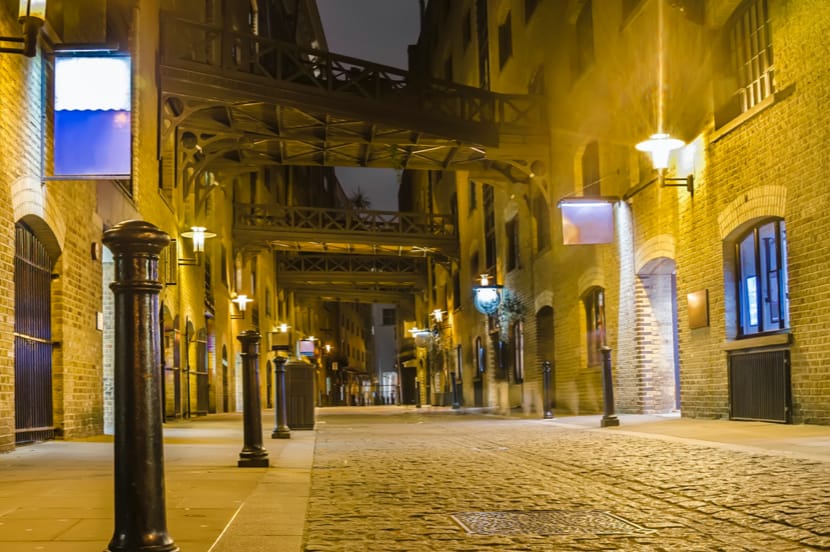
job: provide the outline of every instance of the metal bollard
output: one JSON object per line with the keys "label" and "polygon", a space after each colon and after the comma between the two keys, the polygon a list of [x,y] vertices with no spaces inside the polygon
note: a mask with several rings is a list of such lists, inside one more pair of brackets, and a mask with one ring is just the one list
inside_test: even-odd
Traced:
{"label": "metal bollard", "polygon": [[603,359],[603,371],[602,375],[604,404],[604,414],[601,421],[601,427],[606,427],[619,426],[620,422],[615,413],[615,405],[611,365],[611,348],[607,346],[603,346],[600,348]]}
{"label": "metal bollard", "polygon": [[416,378],[415,383],[416,408],[420,408],[422,407],[421,402],[420,381]]}
{"label": "metal bollard", "polygon": [[160,333],[158,296],[162,286],[158,278],[158,256],[170,240],[166,233],[146,221],[133,220],[119,223],[104,233],[103,242],[114,253],[115,275],[111,288],[114,294],[115,328],[114,359],[114,488],[115,500],[114,533],[107,551],[133,551],[174,552],[181,550],[167,533],[165,497],[161,398]]}
{"label": "metal bollard", "polygon": [[544,412],[543,419],[553,419],[554,415],[551,408],[551,396],[550,396],[552,365],[550,361],[543,361],[543,390]]}
{"label": "metal bollard", "polygon": [[452,371],[452,386],[453,398],[452,409],[460,409],[460,404],[458,384],[458,378],[456,373]]}
{"label": "metal bollard", "polygon": [[239,456],[238,467],[269,467],[268,451],[263,448],[261,414],[261,403],[259,393],[258,363],[260,336],[259,332],[255,330],[245,330],[237,338],[242,345],[243,409],[244,446]]}
{"label": "metal bollard", "polygon": [[285,380],[286,370],[285,366],[287,358],[279,356],[275,357],[275,397],[274,401],[275,409],[275,426],[270,437],[280,439],[287,439],[291,437],[290,429],[287,425],[286,381]]}

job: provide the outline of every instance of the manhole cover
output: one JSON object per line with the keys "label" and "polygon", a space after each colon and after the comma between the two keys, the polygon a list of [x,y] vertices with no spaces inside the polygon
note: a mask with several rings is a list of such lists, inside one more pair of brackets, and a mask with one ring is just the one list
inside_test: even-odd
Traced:
{"label": "manhole cover", "polygon": [[654,532],[610,513],[596,510],[578,511],[554,510],[543,510],[541,511],[517,511],[471,512],[456,513],[451,516],[457,523],[469,533],[485,535],[572,535],[587,534],[598,535],[621,534],[645,534]]}

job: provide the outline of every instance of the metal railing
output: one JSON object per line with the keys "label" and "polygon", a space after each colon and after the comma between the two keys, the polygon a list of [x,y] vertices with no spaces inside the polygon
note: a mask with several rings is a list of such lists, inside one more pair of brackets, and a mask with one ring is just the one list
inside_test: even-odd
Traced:
{"label": "metal railing", "polygon": [[390,103],[408,104],[430,114],[483,124],[512,125],[539,127],[544,121],[543,103],[540,96],[521,94],[500,94],[451,82],[416,75],[404,70],[333,53],[301,47],[292,43],[230,30],[217,25],[202,23],[162,14],[161,48],[163,64],[188,68],[199,65],[204,70],[237,77],[255,77],[266,82],[299,84],[318,90]]}
{"label": "metal railing", "polygon": [[236,203],[234,207],[234,229],[250,229],[271,230],[278,229],[323,232],[362,232],[396,234],[410,236],[425,236],[445,238],[455,237],[455,228],[454,217],[450,215],[345,209],[335,209],[312,207]]}

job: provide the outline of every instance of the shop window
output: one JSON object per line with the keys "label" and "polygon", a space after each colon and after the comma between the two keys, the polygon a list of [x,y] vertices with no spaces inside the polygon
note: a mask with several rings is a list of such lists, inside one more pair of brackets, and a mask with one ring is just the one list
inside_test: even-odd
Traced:
{"label": "shop window", "polygon": [[717,81],[717,101],[716,124],[719,126],[728,122],[737,116],[752,109],[774,93],[774,71],[772,37],[767,0],[746,0],[735,12],[724,27],[720,51],[720,61],[721,67]]}
{"label": "shop window", "polygon": [[605,343],[605,322],[604,299],[604,288],[596,286],[590,289],[583,297],[583,304],[585,309],[586,319],[586,335],[587,357],[589,366],[596,366],[601,364],[602,358],[600,349]]}
{"label": "shop window", "polygon": [[738,239],[735,245],[738,337],[742,337],[778,331],[789,327],[788,313],[789,309],[785,221],[780,219],[764,221],[752,228]]}

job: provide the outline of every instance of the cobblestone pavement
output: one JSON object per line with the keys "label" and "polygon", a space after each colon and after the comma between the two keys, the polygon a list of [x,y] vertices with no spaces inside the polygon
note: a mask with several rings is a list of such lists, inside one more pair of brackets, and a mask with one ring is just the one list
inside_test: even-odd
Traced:
{"label": "cobblestone pavement", "polygon": [[[540,420],[520,420],[468,415],[428,414],[408,411],[398,416],[349,415],[320,417],[304,543],[304,551],[547,551],[595,550],[654,551],[777,551],[830,549],[830,462],[754,450],[737,450],[685,440],[658,439],[614,431],[566,428]],[[489,534],[470,534],[452,516],[469,521],[468,513],[553,511],[546,535],[502,527]],[[490,520],[486,514],[472,515],[472,519]]]}

